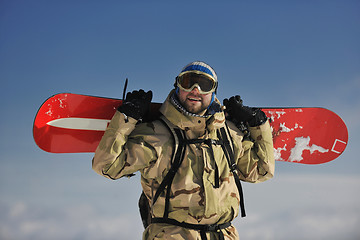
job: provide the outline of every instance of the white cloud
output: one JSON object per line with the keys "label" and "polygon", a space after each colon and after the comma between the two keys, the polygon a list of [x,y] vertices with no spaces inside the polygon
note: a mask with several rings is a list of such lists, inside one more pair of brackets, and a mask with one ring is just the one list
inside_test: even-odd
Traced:
{"label": "white cloud", "polygon": [[[243,219],[238,218],[234,223],[238,230],[241,239],[285,240],[309,239],[313,240],[322,239],[360,239],[360,207],[358,203],[360,196],[360,176],[332,175],[286,174],[279,173],[274,179],[264,183],[256,184],[244,184],[247,212],[248,216]],[[73,205],[35,206],[31,203],[23,202],[17,202],[13,204],[0,204],[0,239],[8,240],[15,239],[20,240],[65,239],[84,239],[88,240],[107,239],[127,240],[132,239],[141,239],[143,229],[136,206],[122,206],[124,198],[115,197],[99,203],[97,198],[93,203],[87,200],[85,205],[78,203]],[[104,212],[101,205],[105,205],[112,210]],[[127,211],[124,215],[125,208],[133,208]],[[98,194],[105,194],[99,190]]]}
{"label": "white cloud", "polygon": [[[1,206],[2,211],[0,219],[0,239],[9,240],[13,239],[42,240],[46,240],[50,239],[54,240],[75,239],[93,240],[102,239],[141,239],[142,227],[139,215],[121,215],[120,213],[112,215],[105,215],[97,211],[94,207],[89,205],[71,206],[67,206],[61,209],[51,210],[53,209],[30,206],[26,206],[26,203],[20,202],[8,207],[6,206]],[[116,208],[114,208],[114,213],[116,212]]]}
{"label": "white cloud", "polygon": [[22,215],[26,210],[26,205],[22,202],[18,202],[16,203],[10,208],[9,215],[10,218],[16,218]]}
{"label": "white cloud", "polygon": [[360,232],[358,228],[360,220],[358,212],[352,211],[347,211],[332,209],[333,211],[329,212],[330,209],[311,209],[295,208],[290,211],[283,211],[279,210],[277,214],[268,215],[264,214],[259,214],[254,217],[248,217],[252,221],[242,220],[245,223],[239,223],[237,226],[241,238],[249,240],[254,239],[280,240],[285,239],[297,240],[304,239],[318,240],[319,239],[331,239],[335,240],[342,239],[359,239],[360,235]]}
{"label": "white cloud", "polygon": [[321,239],[360,239],[360,208],[358,201],[360,194],[360,177],[356,176],[333,175],[299,175],[279,174],[279,176],[267,183],[263,183],[258,185],[246,186],[246,196],[248,200],[248,217],[236,221],[236,225],[239,231],[240,236],[247,240],[258,239],[278,240],[287,239],[295,240],[300,239],[310,239],[314,240]]}

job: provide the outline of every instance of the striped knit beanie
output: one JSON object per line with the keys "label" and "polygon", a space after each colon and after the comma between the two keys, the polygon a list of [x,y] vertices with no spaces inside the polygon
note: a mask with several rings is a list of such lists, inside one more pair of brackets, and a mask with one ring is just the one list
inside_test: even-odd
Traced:
{"label": "striped knit beanie", "polygon": [[189,72],[197,72],[197,71],[205,73],[207,75],[208,75],[215,80],[216,83],[217,81],[217,76],[213,68],[207,64],[201,61],[196,61],[190,63],[184,67],[179,75],[179,76]]}

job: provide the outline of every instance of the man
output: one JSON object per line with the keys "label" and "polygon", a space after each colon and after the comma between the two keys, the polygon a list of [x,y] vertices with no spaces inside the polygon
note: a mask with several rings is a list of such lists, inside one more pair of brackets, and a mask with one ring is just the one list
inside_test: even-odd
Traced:
{"label": "man", "polygon": [[274,173],[274,156],[271,130],[265,114],[259,109],[244,106],[239,96],[224,100],[225,112],[216,97],[218,82],[216,72],[204,62],[193,62],[185,66],[175,81],[174,88],[160,108],[161,117],[155,121],[142,123],[138,121],[148,112],[152,96],[151,90],[146,93],[142,90],[128,93],[124,103],[114,115],[95,153],[93,161],[93,168],[97,173],[114,180],[131,174],[137,171],[141,171],[141,182],[145,198],[150,209],[150,220],[143,235],[143,239],[239,239],[237,231],[230,222],[238,215],[240,205],[241,215],[245,216],[240,180],[250,182],[262,182],[272,177]]}

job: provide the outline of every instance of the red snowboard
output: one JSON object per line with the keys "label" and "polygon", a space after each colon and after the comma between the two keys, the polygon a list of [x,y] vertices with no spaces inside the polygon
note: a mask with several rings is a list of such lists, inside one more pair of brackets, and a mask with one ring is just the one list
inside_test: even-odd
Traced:
{"label": "red snowboard", "polygon": [[[33,133],[35,141],[39,147],[45,151],[55,153],[65,153],[94,152],[109,122],[122,100],[66,93],[62,93],[53,96],[46,100],[39,109],[34,122]],[[345,150],[348,139],[348,134],[346,126],[340,117],[334,113],[324,108],[264,108],[262,109],[271,120],[271,125],[273,133],[274,149],[275,159],[279,161],[296,162],[306,164],[318,164],[331,161],[338,157]],[[153,102],[151,110],[152,114],[151,118],[155,119],[158,114],[158,110],[161,104]]]}

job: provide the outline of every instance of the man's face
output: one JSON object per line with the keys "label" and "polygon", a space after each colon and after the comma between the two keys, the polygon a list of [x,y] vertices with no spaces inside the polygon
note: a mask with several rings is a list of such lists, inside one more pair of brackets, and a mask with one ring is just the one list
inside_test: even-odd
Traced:
{"label": "man's face", "polygon": [[181,104],[188,112],[196,114],[200,114],[205,110],[207,109],[211,102],[212,94],[212,92],[205,94],[200,94],[200,93],[197,87],[194,87],[191,92],[187,92],[180,89],[179,90],[178,94],[179,100]]}

